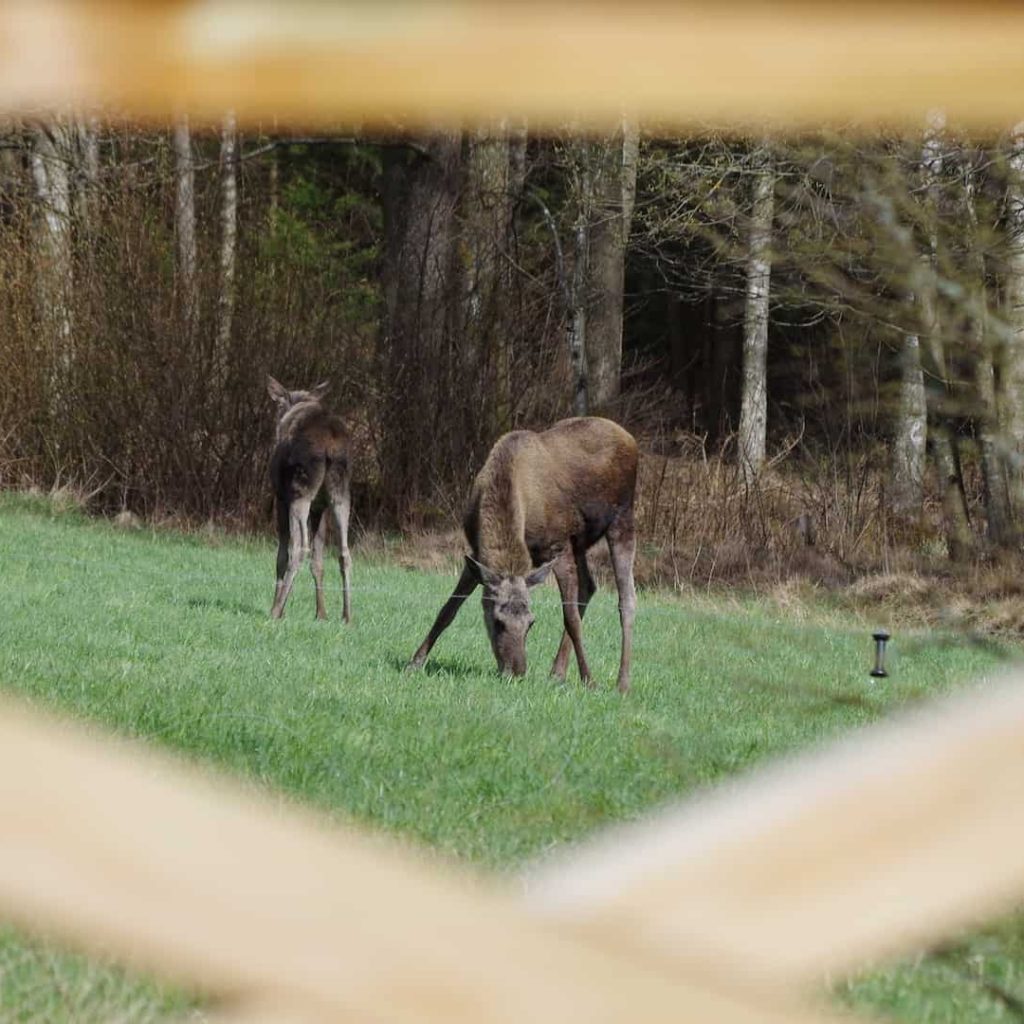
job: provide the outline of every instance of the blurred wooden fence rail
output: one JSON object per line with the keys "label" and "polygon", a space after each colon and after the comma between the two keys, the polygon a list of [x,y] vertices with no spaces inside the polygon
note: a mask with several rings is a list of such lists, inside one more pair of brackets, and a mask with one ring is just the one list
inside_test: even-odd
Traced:
{"label": "blurred wooden fence rail", "polygon": [[5,917],[203,989],[221,1000],[230,1020],[605,1021],[826,1021],[826,1012],[792,1003],[828,971],[852,970],[874,955],[903,952],[1024,897],[1024,829],[1018,803],[1024,788],[1024,678],[1017,676],[1003,688],[972,692],[900,724],[883,726],[584,848],[528,878],[527,899],[351,829],[331,828],[311,815],[127,744],[49,722],[7,703],[0,714],[0,911]]}
{"label": "blurred wooden fence rail", "polygon": [[916,0],[835,5],[803,1],[573,3],[429,0],[329,2],[325,0],[204,0],[6,0],[0,7],[0,104],[10,109],[100,103],[118,111],[163,118],[179,107],[218,120],[228,107],[249,121],[279,119],[303,122],[454,121],[514,114],[527,117],[535,127],[615,120],[625,111],[665,125],[771,117],[791,121],[909,119],[918,123],[929,108],[942,107],[951,119],[1008,126],[1020,120],[1024,75],[1024,6],[1008,2],[922,3]]}
{"label": "blurred wooden fence rail", "polygon": [[904,952],[1024,897],[1024,825],[1018,803],[1024,788],[1024,676],[961,696],[905,721],[877,728],[584,847],[527,878],[527,898],[353,829],[331,828],[311,814],[79,727],[59,726],[6,703],[0,715],[0,911],[7,918],[203,989],[221,1000],[228,1020],[605,1021],[826,1021],[825,1010],[795,1005],[827,972],[850,971],[876,955]]}
{"label": "blurred wooden fence rail", "polygon": [[[86,729],[53,723],[10,702],[0,706],[0,913],[13,920],[209,991],[230,1021],[410,1020],[423,1021],[826,1021],[829,1012],[804,999],[825,972],[850,970],[873,956],[903,952],[1024,897],[1024,677],[958,698],[912,720],[871,731],[605,839],[541,868],[527,880],[527,898],[353,829],[331,828],[310,814]],[[180,108],[213,119],[230,106],[249,121],[438,123],[516,114],[543,128],[614,120],[625,111],[666,126],[713,119],[735,122],[919,118],[929,106],[978,124],[1009,125],[1024,116],[1024,8],[1009,4],[768,5],[346,3],[7,1],[0,9],[0,105],[13,115],[97,104],[117,113],[164,118]]]}

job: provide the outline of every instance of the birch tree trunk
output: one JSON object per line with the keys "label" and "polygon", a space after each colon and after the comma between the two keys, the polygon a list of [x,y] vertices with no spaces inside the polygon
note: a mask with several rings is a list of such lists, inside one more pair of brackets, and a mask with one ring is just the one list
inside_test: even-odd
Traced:
{"label": "birch tree trunk", "polygon": [[743,368],[738,446],[741,470],[745,481],[749,486],[757,479],[765,460],[767,423],[767,391],[766,364],[769,315],[772,226],[774,211],[775,171],[770,153],[766,149],[759,155],[757,174],[755,178],[748,253],[743,349]]}
{"label": "birch tree trunk", "polygon": [[177,248],[177,276],[182,325],[187,340],[191,340],[195,334],[198,316],[196,227],[195,210],[194,161],[189,123],[187,115],[179,115],[175,121],[173,132],[173,144],[175,159],[176,200],[175,207],[175,225]]}
{"label": "birch tree trunk", "polygon": [[1002,402],[1000,412],[1001,427],[1007,451],[1008,502],[1013,526],[1019,532],[1024,521],[1024,121],[1014,128],[1011,136],[1010,175],[1007,190],[1007,228],[1010,238],[1005,287],[1005,313],[1010,336],[1002,354],[1001,377]]}
{"label": "birch tree trunk", "polygon": [[[908,332],[903,335],[900,356],[900,387],[898,413],[894,439],[892,505],[895,514],[904,520],[918,520],[923,512],[924,481],[927,447],[927,412],[924,374],[921,363],[920,339],[918,334]],[[909,301],[916,302],[915,297],[911,294]]]}
{"label": "birch tree trunk", "polygon": [[39,285],[41,319],[45,325],[49,351],[51,408],[57,413],[66,395],[74,362],[74,340],[72,315],[73,275],[71,212],[72,208],[71,171],[74,165],[74,137],[71,123],[58,119],[49,124],[36,124],[33,129],[33,145],[30,157],[32,172],[41,212],[38,222],[39,251],[41,262]]}
{"label": "birch tree trunk", "polygon": [[214,393],[220,394],[227,381],[230,364],[231,335],[236,299],[237,226],[238,222],[238,137],[234,111],[228,111],[222,125],[220,154],[221,170],[221,229],[220,284],[218,307],[218,320],[213,363]]}
{"label": "birch tree trunk", "polygon": [[609,139],[593,142],[586,148],[592,162],[589,178],[590,208],[587,269],[588,297],[585,340],[588,377],[589,404],[596,411],[608,411],[618,399],[621,386],[625,256],[631,228],[636,186],[639,139],[638,127],[634,121],[624,120],[620,130]]}
{"label": "birch tree trunk", "polygon": [[[908,331],[903,336],[900,355],[900,388],[898,409],[893,441],[893,463],[892,509],[903,520],[919,520],[923,512],[924,496],[924,477],[927,458],[928,413],[920,334],[916,331]],[[920,312],[923,303],[929,302],[922,291],[934,288],[932,254],[935,243],[933,230],[928,251],[922,258],[921,284],[915,293],[913,286],[909,291],[908,303]],[[926,134],[922,152],[922,168],[929,160],[929,138]]]}
{"label": "birch tree trunk", "polygon": [[917,288],[921,329],[927,366],[934,383],[926,392],[930,437],[944,514],[948,554],[953,561],[964,561],[970,556],[973,544],[954,436],[950,427],[947,406],[949,398],[949,381],[945,348],[937,301],[937,282],[938,226],[941,209],[940,181],[944,165],[943,136],[946,120],[940,111],[929,116],[922,151],[922,163],[928,236]]}
{"label": "birch tree trunk", "polygon": [[998,421],[993,348],[993,338],[987,328],[988,318],[984,251],[979,237],[976,198],[976,171],[973,154],[967,153],[963,161],[963,203],[968,253],[969,296],[967,306],[968,325],[967,336],[968,350],[973,364],[975,391],[975,400],[972,414],[976,425],[984,487],[988,539],[996,546],[1005,546],[1010,542],[1012,530],[1008,511],[1006,482],[998,446]]}

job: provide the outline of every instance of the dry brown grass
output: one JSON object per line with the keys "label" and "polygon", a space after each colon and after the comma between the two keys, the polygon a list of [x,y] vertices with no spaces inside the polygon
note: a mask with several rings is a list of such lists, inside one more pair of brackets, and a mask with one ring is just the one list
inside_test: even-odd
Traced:
{"label": "dry brown grass", "polygon": [[701,438],[678,434],[671,447],[648,444],[641,462],[637,504],[638,527],[641,539],[638,576],[648,583],[677,586],[745,586],[760,590],[794,577],[829,587],[843,586],[856,574],[853,561],[871,533],[874,518],[863,493],[853,496],[832,478],[825,487],[791,458],[791,445],[769,463],[755,487],[743,482],[729,444],[710,454]]}
{"label": "dry brown grass", "polygon": [[[929,493],[922,521],[910,525],[896,521],[886,510],[884,453],[868,453],[843,468],[824,461],[817,463],[791,445],[770,462],[756,488],[745,488],[728,445],[714,454],[694,435],[678,434],[669,442],[657,434],[643,438],[637,500],[638,546],[636,574],[639,585],[722,599],[729,594],[769,601],[789,618],[818,618],[828,607],[904,627],[936,627],[1024,637],[1024,556],[979,551],[978,560],[968,566],[952,567],[946,555],[939,502]],[[364,535],[360,547],[369,556],[389,559],[411,569],[457,573],[465,547],[460,529],[406,533],[398,538],[378,534]],[[589,557],[597,579],[605,587],[612,581],[606,547],[598,544]],[[966,478],[972,509],[977,513],[981,504],[975,476],[968,470]]]}
{"label": "dry brown grass", "polygon": [[[711,454],[698,437],[678,434],[668,444],[662,435],[643,436],[637,499],[638,550],[635,576],[641,587],[673,590],[695,598],[707,595],[718,603],[731,596],[769,601],[789,618],[816,619],[830,608],[903,627],[936,627],[1024,638],[1024,553],[994,553],[979,546],[975,562],[955,567],[946,557],[939,502],[930,496],[921,522],[910,525],[897,522],[885,512],[884,457],[867,457],[842,473],[825,461],[818,464],[790,447],[768,465],[756,488],[745,488],[728,446]],[[357,520],[356,558],[393,563],[410,570],[457,575],[466,547],[459,524],[461,502],[452,495],[444,502],[447,527],[389,534]],[[155,513],[144,520],[146,529],[186,531],[218,546],[233,534],[252,532],[253,520],[245,516],[192,519],[179,513]],[[59,483],[47,495],[55,508],[94,509],[89,493]],[[602,543],[591,550],[590,562],[601,587],[614,586],[607,551]],[[976,530],[981,527],[979,484],[969,465],[966,477]],[[136,515],[122,512],[117,524],[135,529],[144,524]],[[272,533],[269,500],[260,533]]]}

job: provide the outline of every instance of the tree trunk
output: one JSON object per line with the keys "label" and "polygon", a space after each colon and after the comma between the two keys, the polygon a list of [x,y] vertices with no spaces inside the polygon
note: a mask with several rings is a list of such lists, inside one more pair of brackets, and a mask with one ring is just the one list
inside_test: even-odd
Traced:
{"label": "tree trunk", "polygon": [[1010,176],[1007,188],[1007,229],[1010,236],[1010,243],[1006,269],[1005,310],[1010,336],[1004,349],[1001,367],[1001,426],[1007,450],[1008,501],[1014,528],[1019,531],[1024,523],[1024,121],[1015,127],[1011,137]]}
{"label": "tree trunk", "polygon": [[217,330],[213,363],[214,392],[219,395],[227,381],[230,363],[231,334],[236,300],[236,277],[238,210],[238,137],[234,112],[230,111],[226,114],[222,127],[220,152],[221,170],[221,230],[220,283]]}
{"label": "tree trunk", "polygon": [[487,420],[492,434],[503,433],[511,427],[512,400],[509,278],[505,270],[510,243],[513,202],[510,139],[507,126],[503,123],[496,126],[479,128],[470,139],[466,170],[466,183],[463,196],[462,265],[464,270],[463,333],[466,349],[463,361],[467,373],[493,383],[480,394],[486,407],[483,419]]}
{"label": "tree trunk", "polygon": [[590,385],[588,361],[588,317],[587,288],[589,277],[590,243],[590,224],[593,195],[590,149],[591,143],[581,139],[577,144],[576,218],[573,228],[573,269],[570,283],[566,326],[570,371],[571,409],[574,416],[586,416],[590,410]]}
{"label": "tree trunk", "polygon": [[72,315],[73,279],[71,212],[72,199],[71,170],[74,166],[74,137],[71,125],[60,119],[51,123],[34,125],[34,142],[30,159],[41,215],[39,219],[39,250],[42,264],[39,279],[41,317],[45,325],[49,349],[51,409],[58,412],[66,396],[74,362],[74,340]]}
{"label": "tree trunk", "polygon": [[595,411],[610,411],[620,394],[622,362],[625,256],[631,228],[636,186],[639,139],[637,123],[624,119],[620,131],[607,140],[593,142],[586,148],[592,162],[589,177],[588,295],[585,342],[588,377],[589,403]]}
{"label": "tree trunk", "polygon": [[518,118],[508,125],[509,147],[508,211],[505,226],[506,256],[503,260],[499,276],[500,285],[504,293],[502,330],[498,338],[495,433],[512,430],[515,420],[516,406],[521,388],[517,388],[515,382],[515,346],[523,321],[522,297],[522,278],[513,259],[518,260],[516,225],[516,212],[522,201],[526,185],[528,129],[526,121]]}
{"label": "tree trunk", "polygon": [[78,186],[75,197],[76,213],[79,224],[85,233],[90,234],[94,228],[95,212],[99,182],[99,121],[95,115],[89,115],[75,121],[78,140],[79,165]]}
{"label": "tree trunk", "polygon": [[767,392],[766,363],[769,314],[772,226],[773,221],[775,176],[771,155],[766,150],[759,155],[757,175],[755,179],[748,254],[743,350],[743,369],[738,448],[742,473],[747,484],[754,483],[765,460],[767,421]]}
{"label": "tree trunk", "polygon": [[[892,507],[895,514],[906,521],[919,520],[923,512],[924,494],[924,476],[927,457],[928,428],[927,423],[928,413],[920,334],[915,330],[904,333],[900,353],[900,394],[893,446],[893,471]],[[922,282],[917,294],[912,288],[908,295],[908,304],[916,309],[914,320],[918,319],[924,302],[934,303],[924,292],[934,287],[932,257],[935,244],[933,230],[929,250],[921,259]],[[929,173],[927,166],[936,141],[926,134],[922,152],[922,165],[927,180]],[[936,177],[941,168],[941,162],[934,172]],[[933,204],[926,200],[929,212]]]}
{"label": "tree trunk", "polygon": [[895,514],[905,520],[919,520],[923,510],[924,480],[927,446],[927,413],[924,375],[921,363],[919,334],[907,332],[903,336],[901,351],[899,406],[894,440],[892,506]]}
{"label": "tree trunk", "polygon": [[956,440],[948,412],[949,386],[944,342],[937,301],[937,278],[938,227],[941,205],[939,184],[944,162],[943,133],[946,121],[940,112],[930,116],[922,151],[922,167],[925,190],[925,216],[928,234],[926,250],[920,262],[917,296],[925,358],[933,383],[926,391],[930,437],[943,508],[948,552],[952,561],[967,560],[974,546],[962,483]]}
{"label": "tree trunk", "polygon": [[1006,484],[998,448],[998,421],[992,335],[987,329],[987,302],[984,252],[978,234],[978,219],[976,201],[976,172],[972,153],[964,155],[963,207],[967,230],[969,299],[967,305],[968,327],[967,335],[968,351],[974,368],[975,400],[972,412],[978,440],[984,486],[988,540],[996,546],[1007,546],[1012,539]]}
{"label": "tree trunk", "polygon": [[450,352],[449,307],[452,296],[454,223],[459,194],[462,144],[458,134],[442,133],[413,140],[413,147],[388,146],[384,154],[384,196],[385,230],[384,279],[385,317],[380,355],[388,402],[399,412],[383,421],[381,442],[382,476],[387,482],[386,505],[401,524],[418,521],[422,504],[432,498],[436,485],[466,472],[466,439],[450,415],[452,407],[480,386],[477,380],[467,380]]}
{"label": "tree trunk", "polygon": [[198,306],[197,256],[194,189],[194,161],[188,117],[180,114],[175,121],[173,133],[173,143],[175,158],[176,201],[175,206],[175,226],[177,246],[177,278],[179,303],[183,330],[187,339],[191,340],[194,336],[197,324]]}

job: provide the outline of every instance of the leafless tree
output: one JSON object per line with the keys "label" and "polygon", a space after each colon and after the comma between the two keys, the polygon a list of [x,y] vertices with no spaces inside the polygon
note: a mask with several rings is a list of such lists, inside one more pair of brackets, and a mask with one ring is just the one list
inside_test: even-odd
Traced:
{"label": "leafless tree", "polygon": [[225,116],[222,124],[220,148],[221,180],[221,229],[220,280],[217,330],[213,364],[213,372],[216,380],[223,383],[228,373],[232,326],[236,300],[236,283],[238,216],[238,157],[239,141],[234,112],[230,110]]}
{"label": "leafless tree", "polygon": [[177,283],[183,330],[188,338],[193,337],[197,326],[198,310],[197,251],[195,201],[195,164],[190,127],[188,117],[182,113],[175,120],[173,130],[176,192],[175,201],[175,230],[177,245]]}
{"label": "leafless tree", "polygon": [[767,431],[767,348],[769,317],[772,231],[774,208],[775,175],[770,151],[765,147],[758,157],[750,224],[743,351],[743,368],[738,445],[741,469],[748,485],[756,479],[765,460]]}
{"label": "leafless tree", "polygon": [[48,123],[38,122],[33,126],[33,142],[30,159],[39,207],[38,230],[40,263],[39,296],[41,319],[45,325],[49,346],[51,405],[57,410],[65,396],[75,358],[72,304],[74,291],[72,239],[72,169],[74,165],[74,126],[67,118],[56,118]]}

